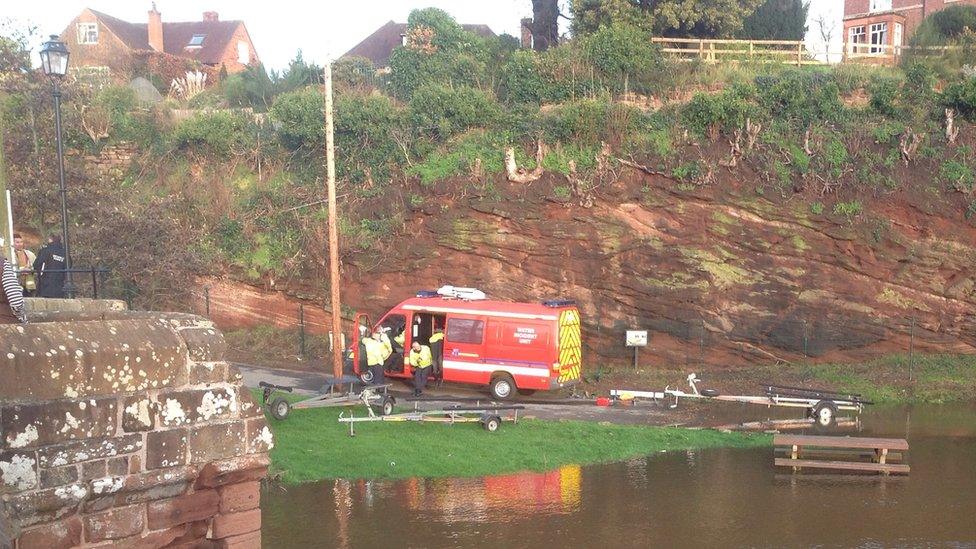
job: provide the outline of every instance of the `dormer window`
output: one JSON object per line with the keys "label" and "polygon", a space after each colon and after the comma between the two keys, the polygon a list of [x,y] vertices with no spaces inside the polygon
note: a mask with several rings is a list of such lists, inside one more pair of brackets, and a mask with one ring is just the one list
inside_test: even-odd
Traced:
{"label": "dormer window", "polygon": [[97,23],[92,22],[90,23],[78,23],[77,27],[78,33],[78,44],[98,44],[98,27]]}
{"label": "dormer window", "polygon": [[892,10],[892,0],[870,0],[870,13],[888,11]]}
{"label": "dormer window", "polygon": [[206,35],[204,34],[194,34],[188,43],[187,47],[201,47],[205,39]]}

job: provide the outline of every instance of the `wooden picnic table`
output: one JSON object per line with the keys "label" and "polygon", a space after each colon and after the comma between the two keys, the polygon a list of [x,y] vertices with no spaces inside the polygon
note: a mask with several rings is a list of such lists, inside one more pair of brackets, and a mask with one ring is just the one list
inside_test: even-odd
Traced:
{"label": "wooden picnic table", "polygon": [[[892,473],[909,474],[910,466],[904,463],[891,463],[892,460],[901,461],[903,456],[900,452],[906,451],[910,448],[906,439],[836,436],[823,436],[776,434],[774,438],[774,447],[786,447],[790,457],[786,458],[774,457],[774,465],[779,466],[791,467],[795,470],[802,468],[813,468],[876,472],[887,474]],[[807,459],[815,456],[841,458],[849,458],[845,460],[835,459]],[[864,458],[868,457],[871,461],[855,460],[850,457]]]}

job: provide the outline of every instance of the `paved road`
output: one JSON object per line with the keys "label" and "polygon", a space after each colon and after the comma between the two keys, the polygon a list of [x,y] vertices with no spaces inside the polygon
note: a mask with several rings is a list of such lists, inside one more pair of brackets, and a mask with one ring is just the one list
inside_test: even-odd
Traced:
{"label": "paved road", "polygon": [[[530,403],[515,401],[526,408],[524,415],[531,418],[550,419],[570,419],[600,421],[624,424],[671,425],[700,425],[702,418],[690,407],[671,411],[667,407],[650,404],[625,408],[617,407],[599,407],[585,401],[573,405],[543,403],[547,399],[564,399],[565,395],[536,393]],[[295,394],[311,395],[321,390],[334,377],[323,373],[268,368],[236,363],[236,367],[241,371],[246,387],[256,387],[262,381],[278,385],[295,387]],[[422,409],[434,409],[445,405],[446,401],[436,400],[437,397],[466,398],[482,398],[489,402],[486,390],[449,384],[442,387],[431,387],[425,393],[425,400],[417,404]],[[393,384],[392,391],[402,402],[411,395],[412,387],[402,380],[389,380]]]}

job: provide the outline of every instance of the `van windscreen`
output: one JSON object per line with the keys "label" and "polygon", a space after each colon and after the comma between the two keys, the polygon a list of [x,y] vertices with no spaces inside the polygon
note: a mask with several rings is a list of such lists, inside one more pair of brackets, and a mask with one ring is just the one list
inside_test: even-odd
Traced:
{"label": "van windscreen", "polygon": [[484,335],[484,321],[472,319],[449,318],[447,324],[447,332],[446,337],[449,342],[475,344],[482,344]]}

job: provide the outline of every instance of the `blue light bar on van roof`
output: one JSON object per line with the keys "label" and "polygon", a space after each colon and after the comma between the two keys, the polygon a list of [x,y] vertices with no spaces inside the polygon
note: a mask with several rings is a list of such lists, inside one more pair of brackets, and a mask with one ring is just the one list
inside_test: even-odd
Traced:
{"label": "blue light bar on van roof", "polygon": [[575,306],[576,304],[575,300],[561,299],[557,299],[553,300],[548,300],[541,302],[545,306],[555,308],[571,306]]}
{"label": "blue light bar on van roof", "polygon": [[421,298],[427,298],[438,297],[437,291],[431,290],[419,290],[416,295],[416,297]]}

